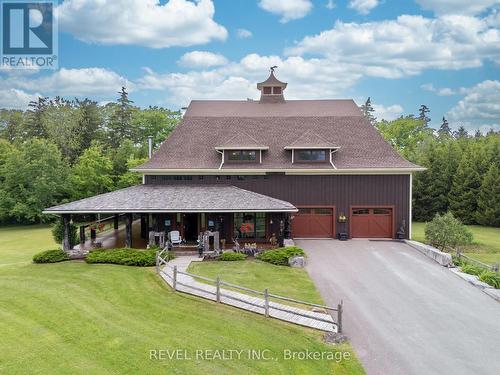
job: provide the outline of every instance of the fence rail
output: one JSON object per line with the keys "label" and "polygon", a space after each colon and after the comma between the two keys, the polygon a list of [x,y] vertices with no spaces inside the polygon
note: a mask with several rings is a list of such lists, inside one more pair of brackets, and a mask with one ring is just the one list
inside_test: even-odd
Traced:
{"label": "fence rail", "polygon": [[462,253],[460,249],[455,249],[448,247],[447,246],[448,252],[449,250],[452,254],[454,253],[459,260],[461,259],[465,259],[465,261],[486,269],[489,271],[497,272],[498,274],[500,268],[498,263],[496,263],[492,265],[484,263],[468,256]]}
{"label": "fence rail", "polygon": [[[186,289],[196,290],[202,294],[195,294],[208,299],[214,300],[218,303],[227,303],[221,298],[237,301],[246,305],[249,305],[264,311],[256,311],[252,308],[251,311],[262,313],[266,318],[271,316],[279,318],[279,313],[292,314],[304,318],[310,319],[318,322],[332,324],[337,326],[337,332],[342,333],[343,300],[335,307],[334,307],[303,301],[288,297],[269,293],[267,288],[263,291],[256,290],[231,283],[221,280],[220,277],[213,279],[183,271],[177,269],[177,265],[172,267],[164,256],[169,253],[165,250],[157,251],[156,262],[156,269],[159,274],[164,275],[171,281],[171,285],[174,290],[189,293],[188,291],[179,289],[180,286]],[[197,279],[210,284],[215,287],[215,291],[196,286],[191,283],[184,282],[179,280],[179,275],[188,276],[195,280]],[[306,309],[297,308],[273,301],[274,300],[288,302],[308,308],[312,308],[322,309],[327,312],[329,317],[336,314],[336,319],[327,319],[325,313],[321,312],[310,311]],[[231,294],[229,290],[221,288],[224,286],[245,292],[245,293]],[[163,266],[168,267],[172,272],[170,274],[163,269]],[[258,300],[252,299],[248,293],[257,296]],[[242,297],[242,294],[249,297],[249,298]]]}

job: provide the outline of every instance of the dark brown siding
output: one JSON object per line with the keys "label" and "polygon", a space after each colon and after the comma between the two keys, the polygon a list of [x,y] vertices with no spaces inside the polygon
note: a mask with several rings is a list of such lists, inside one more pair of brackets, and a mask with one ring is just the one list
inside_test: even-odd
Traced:
{"label": "dark brown siding", "polygon": [[[394,225],[396,232],[401,225],[403,220],[405,221],[405,232],[408,237],[409,197],[409,185],[410,179],[409,175],[340,175],[296,176],[276,173],[265,176],[244,176],[240,178],[236,176],[217,176],[205,176],[201,179],[197,176],[182,177],[170,176],[146,176],[146,183],[172,184],[177,183],[190,183],[229,184],[287,201],[298,207],[303,206],[335,206],[337,215],[343,213],[349,218],[350,206],[394,206],[395,212],[395,221]],[[348,231],[349,223],[336,223],[336,232]]]}

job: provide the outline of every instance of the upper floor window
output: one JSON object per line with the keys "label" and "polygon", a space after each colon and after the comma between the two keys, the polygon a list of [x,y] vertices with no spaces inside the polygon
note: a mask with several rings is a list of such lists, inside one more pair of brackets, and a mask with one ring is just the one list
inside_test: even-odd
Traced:
{"label": "upper floor window", "polygon": [[278,86],[277,87],[273,87],[273,93],[274,95],[278,95],[282,94],[282,88]]}
{"label": "upper floor window", "polygon": [[295,150],[297,162],[298,161],[326,161],[327,159],[327,151],[325,150],[320,150],[314,149],[310,150],[304,149],[306,150]]}
{"label": "upper floor window", "polygon": [[256,151],[252,150],[253,151],[247,150],[233,150],[228,152],[228,160],[233,161],[255,161],[257,155]]}
{"label": "upper floor window", "polygon": [[268,95],[281,95],[282,93],[282,87],[278,86],[267,86],[263,87],[263,94]]}
{"label": "upper floor window", "polygon": [[272,87],[263,87],[263,93],[267,95],[273,94],[272,93]]}

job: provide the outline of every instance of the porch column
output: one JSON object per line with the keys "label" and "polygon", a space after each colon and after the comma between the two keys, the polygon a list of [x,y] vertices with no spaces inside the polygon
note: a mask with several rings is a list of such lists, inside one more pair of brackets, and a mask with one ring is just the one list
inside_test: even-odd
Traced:
{"label": "porch column", "polygon": [[279,226],[278,245],[279,247],[283,247],[284,245],[285,227],[285,216],[286,215],[282,214],[280,216]]}
{"label": "porch column", "polygon": [[125,234],[125,247],[130,248],[132,248],[132,228],[133,214],[128,212],[125,216],[126,227]]}
{"label": "porch column", "polygon": [[64,251],[68,251],[71,249],[70,238],[70,223],[71,215],[69,214],[63,214],[62,216],[63,230],[63,241],[62,246]]}
{"label": "porch column", "polygon": [[119,226],[119,215],[115,214],[117,215],[114,215],[114,230],[118,230]]}
{"label": "porch column", "polygon": [[148,237],[148,215],[146,214],[141,214],[140,219],[141,230],[140,228],[141,237],[143,239],[147,239]]}
{"label": "porch column", "polygon": [[287,239],[291,239],[292,234],[291,231],[291,214],[289,213],[285,213],[284,218],[284,238]]}
{"label": "porch column", "polygon": [[[95,244],[96,236],[96,232],[95,225],[92,224],[91,226],[90,235],[92,245],[94,242]],[[96,221],[96,215],[91,215],[91,221],[94,222]]]}
{"label": "porch column", "polygon": [[79,227],[79,232],[80,242],[81,248],[82,248],[85,242],[85,225],[84,227],[83,225]]}

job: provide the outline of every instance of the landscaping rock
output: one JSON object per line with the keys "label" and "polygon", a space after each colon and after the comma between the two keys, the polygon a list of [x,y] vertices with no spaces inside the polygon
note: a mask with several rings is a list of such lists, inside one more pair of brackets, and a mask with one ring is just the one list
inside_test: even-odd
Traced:
{"label": "landscaping rock", "polygon": [[344,335],[339,333],[333,332],[327,332],[324,336],[324,340],[326,343],[335,344],[341,344],[347,341],[347,337]]}
{"label": "landscaping rock", "polygon": [[451,254],[442,252],[439,250],[429,245],[424,244],[416,241],[409,240],[405,240],[405,243],[414,248],[443,266],[448,267],[452,265],[452,259]]}
{"label": "landscaping rock", "polygon": [[289,258],[288,262],[290,267],[300,268],[304,268],[305,266],[306,260],[305,262],[305,257],[301,256],[295,256],[290,258]]}
{"label": "landscaping rock", "polygon": [[284,247],[294,247],[295,245],[294,241],[292,240],[294,239],[284,239]]}
{"label": "landscaping rock", "polygon": [[450,270],[457,275],[471,284],[481,289],[492,289],[492,287],[488,284],[481,281],[477,276],[464,273],[458,270],[458,268],[454,268]]}

